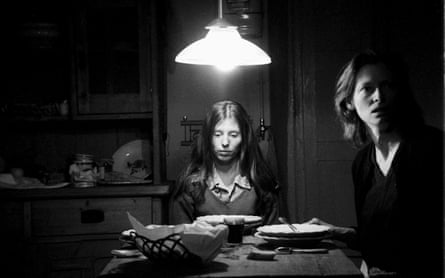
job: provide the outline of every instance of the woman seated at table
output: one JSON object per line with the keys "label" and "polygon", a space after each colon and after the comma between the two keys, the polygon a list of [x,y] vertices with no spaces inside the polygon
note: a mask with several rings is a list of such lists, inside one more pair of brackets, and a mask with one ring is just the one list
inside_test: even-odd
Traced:
{"label": "woman seated at table", "polygon": [[210,215],[257,215],[263,217],[263,225],[275,222],[278,215],[277,193],[278,187],[276,180],[262,156],[259,145],[248,115],[243,107],[237,102],[226,100],[215,103],[210,111],[206,116],[202,129],[192,149],[191,161],[180,176],[173,193],[170,205],[170,224],[191,223],[199,216]]}
{"label": "woman seated at table", "polygon": [[344,127],[344,136],[356,145],[362,147],[356,156],[352,166],[352,173],[355,190],[355,199],[358,227],[354,228],[334,226],[315,218],[308,222],[329,225],[333,237],[359,247],[366,264],[364,270],[365,275],[384,277],[442,277],[443,256],[442,251],[443,222],[442,209],[443,185],[443,131],[424,125],[420,109],[409,87],[409,83],[401,62],[393,57],[368,51],[357,55],[347,64],[339,78],[335,98],[336,111]]}

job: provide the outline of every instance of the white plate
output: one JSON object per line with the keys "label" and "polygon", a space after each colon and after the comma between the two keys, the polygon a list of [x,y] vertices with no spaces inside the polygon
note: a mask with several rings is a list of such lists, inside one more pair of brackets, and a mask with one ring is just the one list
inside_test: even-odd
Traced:
{"label": "white plate", "polygon": [[261,232],[257,232],[253,235],[256,237],[262,239],[271,244],[277,246],[286,246],[297,247],[306,248],[313,247],[320,243],[320,241],[324,239],[325,237],[326,236],[304,237],[275,237],[263,235]]}
{"label": "white plate", "polygon": [[144,179],[149,176],[152,172],[151,167],[151,146],[149,140],[143,140],[139,139],[137,140],[131,141],[121,146],[112,156],[113,160],[113,171],[127,174],[133,177]]}
{"label": "white plate", "polygon": [[323,225],[307,224],[292,224],[299,232],[294,232],[288,225],[284,224],[278,224],[276,225],[269,225],[258,227],[257,231],[261,232],[261,234],[265,236],[278,237],[289,237],[294,238],[299,237],[297,238],[304,237],[317,237],[325,235],[329,231],[329,227]]}
{"label": "white plate", "polygon": [[223,224],[224,222],[224,218],[227,217],[240,217],[244,218],[244,223],[246,224],[250,224],[260,222],[263,218],[259,216],[249,215],[206,215],[208,216],[203,216],[197,217],[197,220],[202,221],[204,221],[212,225]]}

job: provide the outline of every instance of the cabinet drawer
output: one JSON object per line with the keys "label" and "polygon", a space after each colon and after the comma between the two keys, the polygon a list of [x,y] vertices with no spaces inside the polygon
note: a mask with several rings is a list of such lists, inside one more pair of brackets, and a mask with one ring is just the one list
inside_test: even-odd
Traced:
{"label": "cabinet drawer", "polygon": [[138,197],[136,198],[79,199],[35,201],[31,204],[31,236],[75,235],[88,234],[103,234],[118,233],[131,227],[127,216],[128,211],[144,224],[152,223],[152,198],[148,197]]}
{"label": "cabinet drawer", "polygon": [[2,200],[0,203],[0,223],[2,223],[2,229],[0,229],[0,237],[5,238],[11,239],[14,241],[23,237],[24,231],[23,217],[24,211],[24,204],[19,202],[7,201]]}

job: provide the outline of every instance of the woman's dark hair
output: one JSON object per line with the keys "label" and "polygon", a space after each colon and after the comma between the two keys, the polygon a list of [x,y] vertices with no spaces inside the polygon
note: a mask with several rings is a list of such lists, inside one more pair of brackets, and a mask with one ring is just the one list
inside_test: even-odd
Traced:
{"label": "woman's dark hair", "polygon": [[274,191],[277,184],[274,175],[266,163],[259,147],[256,135],[251,124],[250,118],[242,105],[234,101],[228,100],[216,102],[207,114],[200,133],[196,139],[192,149],[191,161],[182,173],[178,183],[177,194],[188,189],[184,188],[187,184],[192,184],[199,187],[198,194],[193,194],[197,202],[202,202],[207,178],[212,174],[214,165],[214,157],[212,144],[212,140],[215,127],[220,121],[229,118],[235,119],[239,126],[242,137],[239,155],[240,174],[247,177],[261,198],[263,193]]}
{"label": "woman's dark hair", "polygon": [[403,134],[408,134],[420,124],[424,122],[421,110],[415,99],[409,84],[408,76],[405,65],[400,58],[395,55],[387,54],[379,54],[371,50],[367,50],[356,55],[343,67],[338,78],[336,86],[336,91],[334,99],[335,103],[335,109],[338,117],[343,126],[345,139],[352,141],[354,145],[358,147],[369,141],[368,132],[365,124],[359,117],[356,111],[349,108],[348,104],[352,103],[356,82],[357,74],[364,66],[369,65],[381,64],[385,66],[391,74],[392,78],[391,84],[397,92],[393,114],[393,124]]}

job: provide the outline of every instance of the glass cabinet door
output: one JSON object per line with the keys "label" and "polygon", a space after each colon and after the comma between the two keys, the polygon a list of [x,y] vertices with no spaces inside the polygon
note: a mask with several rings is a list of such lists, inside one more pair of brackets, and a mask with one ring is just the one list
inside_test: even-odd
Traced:
{"label": "glass cabinet door", "polygon": [[93,1],[82,1],[77,4],[74,20],[73,38],[75,43],[74,68],[76,69],[74,95],[74,116],[93,115],[105,115],[112,116],[125,114],[130,117],[147,117],[152,110],[152,101],[150,85],[150,32],[148,8],[140,0],[126,0],[114,1],[97,0]]}

